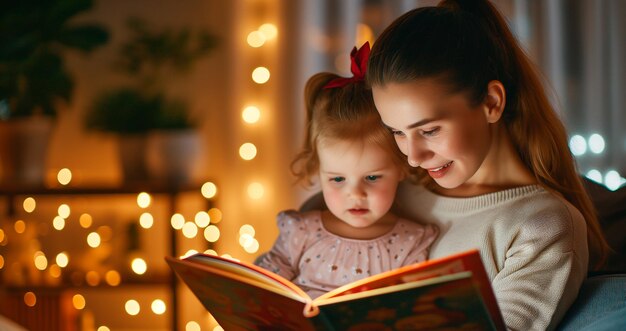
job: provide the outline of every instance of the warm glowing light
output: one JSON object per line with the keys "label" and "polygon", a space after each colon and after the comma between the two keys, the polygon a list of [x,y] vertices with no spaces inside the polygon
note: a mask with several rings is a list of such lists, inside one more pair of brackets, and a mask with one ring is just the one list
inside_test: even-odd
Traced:
{"label": "warm glowing light", "polygon": [[217,256],[217,252],[215,250],[211,249],[208,249],[204,251],[204,254]]}
{"label": "warm glowing light", "polygon": [[249,33],[247,37],[247,42],[249,46],[256,48],[263,46],[266,40],[266,37],[262,32],[258,31],[254,31],[250,33]]}
{"label": "warm glowing light", "polygon": [[258,122],[260,118],[260,111],[257,107],[253,106],[247,106],[242,112],[242,119],[247,123],[252,124]]}
{"label": "warm glowing light", "polygon": [[166,310],[166,305],[164,301],[160,299],[156,299],[152,302],[151,307],[152,311],[156,314],[158,315],[162,315]]}
{"label": "warm glowing light", "polygon": [[106,326],[102,326],[98,327],[96,331],[110,331],[110,329]]}
{"label": "warm glowing light", "polygon": [[211,208],[208,212],[209,215],[211,220],[211,223],[215,224],[219,223],[222,219],[222,215],[223,217],[221,210],[217,208]]}
{"label": "warm glowing light", "polygon": [[239,154],[242,159],[247,160],[251,160],[255,158],[257,153],[257,149],[255,145],[251,143],[245,143],[240,146],[239,150]]}
{"label": "warm glowing light", "polygon": [[570,138],[569,143],[569,147],[573,155],[578,156],[585,154],[587,149],[587,144],[585,138],[580,135],[575,135]]}
{"label": "warm glowing light", "polygon": [[125,309],[128,314],[132,316],[139,314],[140,310],[140,306],[138,302],[136,300],[130,299],[132,300],[128,300],[125,304]]}
{"label": "warm glowing light", "polygon": [[87,242],[90,247],[95,248],[99,246],[101,242],[101,240],[100,235],[96,232],[92,232],[88,234],[87,238]]}
{"label": "warm glowing light", "polygon": [[57,255],[55,259],[56,262],[59,267],[64,268],[68,265],[69,261],[69,258],[66,252],[62,252],[58,254]]}
{"label": "warm glowing light", "polygon": [[136,258],[132,260],[131,265],[132,271],[139,275],[140,275],[144,274],[147,270],[147,265],[145,261],[141,258]]}
{"label": "warm glowing light", "polygon": [[370,41],[370,47],[373,42],[374,38],[374,34],[372,28],[367,25],[368,24],[359,23],[358,25],[357,23],[356,40],[356,46],[357,44],[359,48],[360,47],[366,42]]}
{"label": "warm glowing light", "polygon": [[31,197],[27,197],[23,202],[23,206],[24,210],[28,213],[32,213],[35,209],[36,207],[36,203],[35,199]]}
{"label": "warm glowing light", "polygon": [[243,247],[246,252],[252,254],[257,252],[259,248],[259,243],[257,239],[253,238],[252,239],[252,240],[248,245],[244,246]]}
{"label": "warm glowing light", "polygon": [[622,178],[618,172],[614,170],[610,170],[605,174],[604,179],[604,183],[609,190],[614,191],[615,191],[621,187],[622,183]]}
{"label": "warm glowing light", "polygon": [[228,254],[222,254],[221,257],[228,259],[234,260],[235,261],[239,261],[239,260],[235,258]]}
{"label": "warm glowing light", "polygon": [[197,212],[194,219],[195,222],[198,227],[203,228],[209,225],[210,223],[210,217],[208,213],[204,211],[199,211],[201,212]]}
{"label": "warm glowing light", "polygon": [[22,220],[17,220],[14,224],[14,229],[16,233],[21,234],[25,232],[26,228],[26,223]]}
{"label": "warm glowing light", "polygon": [[245,224],[240,227],[239,233],[242,237],[245,234],[250,235],[248,236],[254,237],[256,232],[253,226],[252,226],[248,224]]}
{"label": "warm glowing light", "polygon": [[70,216],[71,211],[69,206],[66,204],[61,204],[58,208],[58,215],[66,219]]}
{"label": "warm glowing light", "polygon": [[192,222],[187,222],[183,225],[182,232],[182,233],[185,237],[190,239],[195,237],[196,236],[198,232],[198,228],[196,224]]}
{"label": "warm glowing light", "polygon": [[268,23],[266,23],[260,26],[258,31],[262,33],[265,37],[265,38],[269,40],[275,38],[277,35],[278,31],[275,25]]}
{"label": "warm glowing light", "polygon": [[151,195],[145,192],[142,192],[138,194],[137,199],[137,203],[140,208],[146,208],[150,205],[151,201]]}
{"label": "warm glowing light", "polygon": [[207,182],[202,185],[201,190],[202,195],[206,198],[209,199],[213,198],[217,193],[217,188],[215,184],[211,182]]}
{"label": "warm glowing light", "polygon": [[255,238],[248,234],[244,234],[239,237],[239,243],[242,247],[246,247],[251,245]]}
{"label": "warm glowing light", "polygon": [[60,216],[56,216],[53,220],[53,226],[55,229],[60,231],[64,229],[65,225],[65,220],[64,218]]}
{"label": "warm glowing light", "polygon": [[267,68],[263,67],[258,67],[253,70],[252,74],[252,78],[255,83],[259,84],[263,84],[269,81],[270,77],[270,72]]}
{"label": "warm glowing light", "polygon": [[80,294],[75,294],[72,298],[72,302],[75,309],[80,310],[84,309],[86,305],[86,302],[84,297]]}
{"label": "warm glowing light", "polygon": [[154,222],[154,218],[153,217],[150,213],[147,212],[143,213],[142,213],[139,219],[140,226],[146,229],[148,229],[152,227]]}
{"label": "warm glowing light", "polygon": [[85,276],[85,279],[88,285],[92,286],[96,286],[100,283],[101,279],[100,275],[98,272],[91,270],[92,271],[88,271]]}
{"label": "warm glowing light", "polygon": [[0,256],[0,269],[3,269],[5,263],[4,258],[1,254]]}
{"label": "warm glowing light", "polygon": [[603,176],[602,176],[601,172],[596,169],[592,169],[587,172],[586,177],[598,183],[602,184],[603,180]]}
{"label": "warm glowing light", "polygon": [[4,242],[5,238],[5,233],[3,229],[0,229],[0,243]]}
{"label": "warm glowing light", "polygon": [[105,282],[111,286],[118,286],[121,282],[121,277],[119,273],[115,270],[108,270],[105,275]]}
{"label": "warm glowing light", "polygon": [[49,267],[48,271],[51,277],[55,278],[59,278],[61,275],[61,268],[56,264],[54,264]]}
{"label": "warm glowing light", "polygon": [[214,327],[212,331],[224,331],[224,329],[220,326],[218,325]]}
{"label": "warm glowing light", "polygon": [[189,250],[183,254],[180,258],[183,259],[198,253],[198,251],[194,249],[191,249]]}
{"label": "warm glowing light", "polygon": [[589,148],[592,153],[599,154],[603,152],[605,148],[605,141],[603,137],[601,135],[597,134],[593,134],[589,137],[588,144]]}
{"label": "warm glowing light", "polygon": [[264,194],[264,188],[262,184],[255,182],[251,183],[248,187],[247,192],[250,198],[257,200],[262,198]]}
{"label": "warm glowing light", "polygon": [[92,225],[93,221],[92,217],[90,214],[84,213],[82,214],[81,214],[79,218],[79,222],[81,226],[82,227],[86,229],[90,227]]}
{"label": "warm glowing light", "polygon": [[171,226],[175,229],[179,230],[182,229],[185,223],[185,220],[182,214],[177,213],[171,216]]}
{"label": "warm glowing light", "polygon": [[204,231],[204,236],[207,241],[211,242],[215,242],[219,239],[220,235],[220,231],[218,227],[214,225],[209,225]]}
{"label": "warm glowing light", "polygon": [[186,324],[185,329],[185,331],[201,331],[200,325],[196,322],[194,321],[190,321]]}
{"label": "warm glowing light", "polygon": [[46,257],[43,253],[39,254],[35,254],[34,261],[35,266],[37,269],[42,271],[46,269],[48,265],[48,261]]}
{"label": "warm glowing light", "polygon": [[32,307],[34,307],[36,304],[37,299],[35,294],[34,293],[29,291],[24,294],[24,302],[27,306]]}
{"label": "warm glowing light", "polygon": [[66,185],[69,184],[72,179],[72,172],[67,168],[62,168],[57,174],[57,178],[58,182],[62,185]]}

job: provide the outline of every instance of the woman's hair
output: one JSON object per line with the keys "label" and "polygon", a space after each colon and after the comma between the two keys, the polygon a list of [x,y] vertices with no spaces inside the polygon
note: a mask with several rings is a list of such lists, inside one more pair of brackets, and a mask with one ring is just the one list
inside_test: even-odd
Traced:
{"label": "woman's hair", "polygon": [[351,82],[341,87],[324,88],[329,81],[340,77],[335,74],[323,72],[313,75],[307,82],[305,88],[305,105],[307,114],[306,131],[303,147],[291,164],[291,170],[299,182],[309,185],[313,184],[312,178],[319,172],[318,142],[346,141],[362,143],[366,146],[372,144],[377,145],[388,151],[394,162],[405,175],[410,175],[412,171],[408,165],[405,157],[398,148],[392,135],[382,122],[374,104],[371,91],[363,80]]}
{"label": "woman's hair", "polygon": [[503,17],[492,4],[485,0],[444,0],[436,7],[423,7],[410,11],[393,22],[374,43],[367,68],[367,81],[372,86],[384,86],[389,82],[402,83],[427,78],[440,80],[453,91],[468,93],[471,102],[476,105],[483,101],[487,94],[488,83],[494,80],[501,81],[506,91],[506,103],[502,118],[519,156],[541,185],[558,193],[580,210],[586,220],[588,240],[591,254],[590,261],[596,260],[595,267],[602,265],[609,250],[596,216],[595,210],[585,189],[568,146],[566,129],[548,99],[538,71],[515,39]]}

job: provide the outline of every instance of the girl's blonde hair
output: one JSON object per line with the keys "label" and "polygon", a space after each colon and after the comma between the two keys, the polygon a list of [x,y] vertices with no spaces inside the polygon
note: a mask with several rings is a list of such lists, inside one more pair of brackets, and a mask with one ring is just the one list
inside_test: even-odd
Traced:
{"label": "girl's blonde hair", "polygon": [[505,88],[507,99],[503,119],[519,156],[541,185],[562,196],[579,210],[586,220],[588,241],[590,249],[590,260],[596,268],[603,264],[609,251],[596,215],[594,207],[585,189],[568,146],[566,129],[548,99],[538,71],[518,44],[503,17],[492,4],[485,0],[444,0],[436,7],[422,7],[406,13],[391,24],[376,41],[371,52],[367,70],[367,79],[371,86],[382,86],[391,82],[406,82],[427,78],[443,79],[454,91],[469,92],[472,103],[477,104],[486,98],[488,82],[495,80],[501,81]]}
{"label": "girl's blonde hair", "polygon": [[382,122],[374,104],[371,91],[363,80],[351,82],[341,87],[323,88],[332,80],[340,77],[336,74],[323,72],[313,75],[307,82],[305,88],[305,106],[307,114],[305,137],[303,147],[292,162],[291,170],[299,182],[309,185],[313,184],[312,178],[319,172],[318,144],[321,140],[325,141],[341,141],[360,142],[366,146],[372,144],[379,146],[389,152],[390,156],[396,165],[400,168],[404,175],[408,175],[412,172],[404,156],[398,148],[392,135]]}

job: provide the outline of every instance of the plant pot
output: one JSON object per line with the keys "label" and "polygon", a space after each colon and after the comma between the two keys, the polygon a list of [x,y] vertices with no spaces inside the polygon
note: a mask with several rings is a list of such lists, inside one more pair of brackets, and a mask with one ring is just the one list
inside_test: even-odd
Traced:
{"label": "plant pot", "polygon": [[6,121],[0,121],[0,182],[24,185],[41,186],[44,182],[46,166],[46,160],[50,138],[53,129],[54,121],[51,117],[45,116],[32,116]]}
{"label": "plant pot", "polygon": [[148,165],[151,176],[155,179],[163,181],[170,185],[181,185],[190,182],[195,164],[197,163],[201,143],[200,136],[195,129],[183,130],[159,131],[154,132],[149,136],[148,157]]}
{"label": "plant pot", "polygon": [[147,134],[127,134],[118,136],[118,148],[119,158],[123,180],[128,183],[139,183],[148,181],[150,179],[146,159],[146,151],[148,144]]}

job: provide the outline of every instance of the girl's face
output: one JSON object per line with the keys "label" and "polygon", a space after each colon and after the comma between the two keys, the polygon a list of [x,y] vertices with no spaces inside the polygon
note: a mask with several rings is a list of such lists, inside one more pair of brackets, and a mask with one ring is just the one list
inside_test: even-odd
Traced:
{"label": "girl's face", "polygon": [[370,226],[387,214],[394,200],[397,186],[403,176],[398,166],[394,164],[388,151],[377,145],[335,140],[325,140],[318,143],[318,154],[320,163],[319,170],[320,181],[323,195],[328,209],[338,218],[352,227],[363,228]]}
{"label": "girl's face", "polygon": [[482,184],[489,173],[489,166],[484,166],[486,159],[490,153],[493,141],[488,114],[488,107],[482,103],[476,106],[471,105],[466,95],[462,93],[452,93],[442,85],[433,80],[419,80],[405,83],[390,83],[383,87],[373,87],[374,101],[384,123],[392,132],[400,149],[407,157],[409,164],[414,167],[422,167],[442,188],[453,189],[465,184]]}

